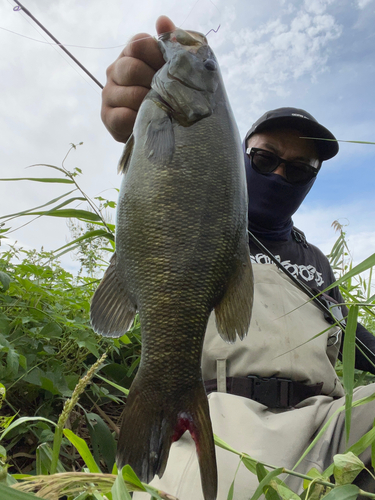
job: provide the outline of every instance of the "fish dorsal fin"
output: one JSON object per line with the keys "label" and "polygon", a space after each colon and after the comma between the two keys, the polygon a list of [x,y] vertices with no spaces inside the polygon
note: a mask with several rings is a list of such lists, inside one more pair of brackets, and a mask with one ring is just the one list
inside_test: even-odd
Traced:
{"label": "fish dorsal fin", "polygon": [[134,137],[133,133],[132,133],[126,143],[121,157],[119,161],[118,168],[118,173],[122,173],[125,174],[129,166],[131,158],[134,145]]}
{"label": "fish dorsal fin", "polygon": [[160,117],[151,120],[147,128],[145,145],[147,158],[153,163],[162,161],[164,162],[168,162],[172,159],[175,149],[175,141],[173,127],[170,117],[165,113],[163,112]]}
{"label": "fish dorsal fin", "polygon": [[136,307],[130,299],[128,294],[123,285],[118,279],[116,273],[116,252],[112,257],[108,268],[91,301],[91,309],[90,314],[92,327],[95,332],[104,336],[115,337],[119,337],[126,333],[130,327],[136,313]]}
{"label": "fish dorsal fin", "polygon": [[253,300],[253,275],[249,252],[247,248],[243,259],[239,259],[237,269],[228,285],[225,293],[221,301],[215,308],[216,325],[219,333],[224,340],[230,343],[234,343],[236,339],[236,333],[242,341],[248,331],[250,324]]}

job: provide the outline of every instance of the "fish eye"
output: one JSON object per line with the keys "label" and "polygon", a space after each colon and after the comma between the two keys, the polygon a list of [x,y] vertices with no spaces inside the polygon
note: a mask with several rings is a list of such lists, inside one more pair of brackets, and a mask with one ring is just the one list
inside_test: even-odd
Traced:
{"label": "fish eye", "polygon": [[210,71],[214,71],[217,70],[217,66],[216,62],[212,59],[208,59],[203,62],[205,68]]}

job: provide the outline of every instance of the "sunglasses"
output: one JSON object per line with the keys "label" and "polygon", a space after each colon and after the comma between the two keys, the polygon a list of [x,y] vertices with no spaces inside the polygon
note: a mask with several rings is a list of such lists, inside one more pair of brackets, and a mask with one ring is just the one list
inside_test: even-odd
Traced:
{"label": "sunglasses", "polygon": [[285,177],[287,182],[296,185],[303,185],[307,183],[316,176],[321,166],[315,167],[306,163],[298,161],[287,161],[273,153],[263,149],[257,148],[247,148],[246,153],[250,159],[253,167],[258,173],[265,174],[274,172],[280,164],[284,164],[285,168]]}

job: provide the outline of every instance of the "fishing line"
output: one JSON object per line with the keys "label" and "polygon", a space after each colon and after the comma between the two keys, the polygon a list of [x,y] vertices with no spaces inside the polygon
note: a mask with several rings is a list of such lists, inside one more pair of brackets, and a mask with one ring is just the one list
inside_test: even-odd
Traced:
{"label": "fishing line", "polygon": [[[198,3],[200,2],[200,0],[196,0],[196,1],[192,7],[191,8],[188,14],[185,18],[183,22],[177,27],[182,28],[183,25],[190,16],[193,11]],[[209,0],[212,5],[216,8],[220,15],[222,15],[222,13],[218,7],[216,6],[212,0]],[[216,34],[220,27],[220,23],[218,27],[216,30],[214,29],[209,30],[207,34],[204,36],[208,37],[206,36],[213,31]]]}
{"label": "fishing line", "polygon": [[[97,50],[107,50],[124,47],[128,44],[125,43],[120,45],[105,47],[98,47],[86,46],[71,44],[66,44],[50,42],[46,40],[46,41],[36,39],[22,34],[8,29],[0,26],[0,29],[11,33],[24,38],[40,43],[48,45],[57,46],[61,46],[79,48]],[[41,36],[42,36],[42,34],[38,32]],[[23,19],[27,20],[26,18]]]}
{"label": "fishing line", "polygon": [[196,1],[188,13],[189,14],[185,17],[184,21],[179,25],[180,29],[189,17],[194,9],[195,9],[196,5],[200,2],[200,0],[196,0]]}
{"label": "fishing line", "polygon": [[[122,44],[109,47],[97,47],[83,46],[71,44],[62,44],[51,32],[47,30],[42,23],[38,21],[28,9],[23,6],[19,0],[12,0],[18,5],[13,8],[14,12],[22,11],[34,21],[54,42],[54,43],[47,41],[42,33],[39,32],[27,18],[23,17],[37,32],[41,36],[45,39],[45,41],[39,40],[2,27],[0,29],[33,41],[50,45],[56,50],[56,46],[60,47],[102,90],[103,86],[92,74],[65,46],[80,48],[100,50],[104,50],[118,48],[126,46],[126,44]],[[184,24],[197,4],[201,0],[196,0],[195,4],[193,5],[185,19],[180,25],[180,27]],[[63,57],[66,62],[89,84],[69,61]],[[220,27],[220,23],[217,29],[211,29],[206,35],[212,32],[217,33]],[[217,9],[220,14],[222,13],[215,4],[210,0],[208,1]],[[129,43],[134,43],[149,38],[145,37],[140,39],[133,41]],[[58,52],[61,57],[62,57],[62,53]],[[8,0],[9,4],[10,0]]]}
{"label": "fishing line", "polygon": [[[95,87],[93,87],[89,80],[86,79],[66,57],[60,50],[59,52],[55,46],[54,45],[56,44],[51,44],[53,48],[56,52],[79,76],[86,83],[94,90],[94,92],[100,95],[98,91],[97,91]],[[23,15],[22,10],[17,8],[17,10],[20,10],[21,17],[42,37],[46,40],[45,36],[40,32],[38,30],[34,25],[28,18]],[[12,4],[10,0],[7,1],[12,5]],[[35,41],[39,41],[41,40],[37,40]],[[45,42],[48,43],[50,42]]]}
{"label": "fishing line", "polygon": [[31,12],[20,3],[19,0],[12,0],[17,4],[18,8],[15,6],[13,10],[17,11],[21,10],[26,14],[53,40],[83,71],[103,90],[103,85],[83,66],[68,49],[67,49],[55,38],[53,34],[48,31],[31,13]]}

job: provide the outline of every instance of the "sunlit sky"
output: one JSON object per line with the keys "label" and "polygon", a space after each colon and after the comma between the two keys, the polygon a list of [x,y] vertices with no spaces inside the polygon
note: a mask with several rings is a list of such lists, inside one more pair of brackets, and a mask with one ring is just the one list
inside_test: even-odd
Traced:
{"label": "sunlit sky", "polygon": [[[208,39],[218,59],[231,104],[242,137],[256,119],[267,110],[283,106],[291,106],[306,109],[341,140],[375,141],[375,0],[265,0],[261,2],[248,0],[195,0],[182,2],[173,0],[111,0],[104,3],[100,0],[23,0],[24,5],[104,84],[106,68],[118,55],[129,38],[140,31],[155,34],[155,20],[161,14],[167,15],[180,27],[206,33],[210,31]],[[25,170],[26,166],[38,163],[60,165],[71,143],[84,143],[65,160],[67,169],[78,167],[84,172],[79,181],[89,195],[116,199],[120,181],[116,167],[122,148],[107,132],[100,119],[101,90],[21,11],[12,11],[15,4],[12,0],[0,0],[0,70],[0,177],[52,176],[53,172],[41,167]],[[325,163],[313,189],[294,218],[296,225],[306,232],[308,240],[328,253],[337,236],[331,226],[335,219],[347,225],[346,230],[355,261],[360,261],[375,252],[375,186],[375,146],[341,142],[338,156]],[[39,205],[66,191],[66,187],[24,181],[0,183],[0,215],[6,215]],[[70,237],[65,221],[53,218],[43,218],[9,234],[10,242],[17,241],[22,247],[53,250],[65,244]],[[70,269],[76,269],[78,264],[66,256],[63,264]]]}

